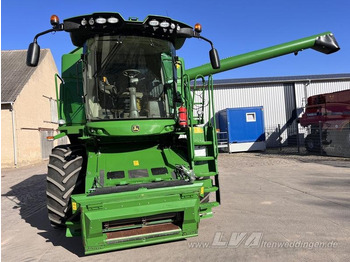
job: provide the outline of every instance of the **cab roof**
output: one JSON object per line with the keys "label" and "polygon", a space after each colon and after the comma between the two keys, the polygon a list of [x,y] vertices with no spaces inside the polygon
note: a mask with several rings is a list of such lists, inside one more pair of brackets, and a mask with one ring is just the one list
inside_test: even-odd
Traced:
{"label": "cab roof", "polygon": [[99,12],[86,15],[83,15],[65,19],[63,23],[63,30],[70,33],[73,46],[82,47],[86,40],[96,35],[134,35],[152,37],[171,41],[174,45],[175,49],[180,49],[183,45],[186,39],[184,36],[177,35],[180,29],[187,28],[192,29],[191,26],[164,16],[150,15],[146,17],[143,21],[139,21],[138,18],[134,18],[124,19],[119,13],[107,12]]}

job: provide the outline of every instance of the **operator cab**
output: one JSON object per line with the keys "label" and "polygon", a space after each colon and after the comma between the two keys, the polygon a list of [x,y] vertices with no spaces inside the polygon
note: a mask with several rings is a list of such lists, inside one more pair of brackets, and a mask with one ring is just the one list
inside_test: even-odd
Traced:
{"label": "operator cab", "polygon": [[84,46],[84,51],[85,63],[83,75],[86,95],[87,119],[92,121],[99,120],[133,119],[138,118],[173,118],[175,109],[173,99],[173,95],[175,91],[176,75],[174,58],[175,54],[175,49],[172,43],[166,40],[148,37],[138,36],[103,35],[101,36],[96,36],[87,40]]}
{"label": "operator cab", "polygon": [[[60,102],[59,110],[62,114],[60,120],[61,130],[67,126],[76,125],[82,127],[69,132],[80,133],[85,124],[88,128],[89,132],[101,136],[131,136],[169,133],[174,130],[178,117],[177,109],[183,102],[182,90],[177,85],[177,75],[176,66],[181,66],[175,57],[175,51],[182,47],[186,39],[196,37],[211,43],[210,58],[213,69],[218,69],[220,65],[218,54],[211,41],[201,36],[201,27],[198,23],[194,29],[188,25],[167,17],[150,15],[140,22],[137,18],[124,19],[119,13],[94,13],[65,19],[61,24],[58,17],[53,14],[51,21],[52,28],[37,34],[28,49],[27,58],[27,66],[38,66],[40,54],[40,47],[37,42],[38,37],[51,32],[64,31],[70,33],[72,44],[78,48],[67,57],[69,68],[65,68],[61,87],[63,98]],[[114,120],[135,120],[155,120],[137,122],[137,132],[126,125],[134,125],[135,121],[125,121],[125,125],[116,126],[107,121]],[[80,77],[80,64],[83,70],[83,78]],[[76,61],[75,68],[69,63]],[[80,55],[82,49],[81,59],[76,54]]]}

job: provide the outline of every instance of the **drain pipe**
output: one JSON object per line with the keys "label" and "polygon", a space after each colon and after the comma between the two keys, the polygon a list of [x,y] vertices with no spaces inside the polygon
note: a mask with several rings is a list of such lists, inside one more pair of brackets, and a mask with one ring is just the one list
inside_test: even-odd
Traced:
{"label": "drain pipe", "polygon": [[12,128],[13,144],[14,162],[15,167],[17,167],[17,161],[18,163],[17,156],[17,147],[16,130],[15,120],[14,107],[14,102],[3,102],[0,104],[8,104],[10,105],[10,109],[12,122]]}
{"label": "drain pipe", "polygon": [[308,93],[307,92],[307,87],[311,84],[311,80],[309,79],[308,78],[308,82],[304,83],[304,99],[303,112],[305,112],[305,108],[307,104]]}
{"label": "drain pipe", "polygon": [[16,168],[17,166],[17,146],[16,131],[15,118],[14,105],[13,107],[14,103],[12,101],[11,104],[11,110],[12,122],[13,138],[14,155],[14,164]]}

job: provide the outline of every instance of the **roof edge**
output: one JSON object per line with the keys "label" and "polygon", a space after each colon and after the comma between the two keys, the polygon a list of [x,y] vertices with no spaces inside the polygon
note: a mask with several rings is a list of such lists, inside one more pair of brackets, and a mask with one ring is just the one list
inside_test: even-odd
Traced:
{"label": "roof edge", "polygon": [[309,82],[317,82],[329,80],[350,80],[350,73],[343,73],[339,74],[334,74],[312,75],[289,76],[269,77],[265,77],[247,78],[225,79],[219,79],[213,81],[214,85],[219,86],[226,85],[244,85],[253,84],[276,83],[286,83]]}
{"label": "roof edge", "polygon": [[[36,68],[30,68],[27,70],[22,71],[23,75],[21,75],[22,82],[21,80],[20,85],[22,86],[18,86],[9,93],[8,90],[5,94],[5,101],[2,100],[4,96],[4,95],[3,91],[9,89],[6,84],[4,86],[3,80],[4,78],[1,79],[2,91],[1,100],[1,104],[8,104],[13,103],[15,102],[25,86],[29,81],[36,70]],[[48,53],[51,53],[50,49],[46,48],[42,49],[38,66],[39,67],[41,63],[46,57]],[[19,52],[23,53],[27,51],[26,49],[23,49],[19,50],[1,50],[1,53],[10,53],[10,52],[14,53]],[[0,72],[3,74],[5,69],[4,64]],[[27,65],[25,65],[25,59],[23,63],[23,67],[27,67]],[[6,71],[10,70],[7,67]],[[4,63],[3,60],[1,62]],[[3,59],[3,55],[2,58]]]}

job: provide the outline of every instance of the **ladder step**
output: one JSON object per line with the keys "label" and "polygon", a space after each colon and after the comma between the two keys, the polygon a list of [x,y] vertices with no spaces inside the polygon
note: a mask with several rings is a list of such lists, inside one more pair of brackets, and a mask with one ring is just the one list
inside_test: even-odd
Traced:
{"label": "ladder step", "polygon": [[216,174],[216,172],[198,172],[200,173],[196,173],[195,176],[198,177],[204,177],[215,176]]}
{"label": "ladder step", "polygon": [[194,161],[207,161],[214,160],[216,159],[212,156],[200,156],[198,157],[194,157]]}
{"label": "ladder step", "polygon": [[220,205],[219,203],[215,201],[216,202],[201,203],[200,206],[202,208],[206,208],[215,207]]}
{"label": "ladder step", "polygon": [[193,118],[192,123],[194,126],[198,125],[203,124],[203,120],[201,119],[194,119]]}
{"label": "ladder step", "polygon": [[215,187],[205,188],[204,187],[204,191],[205,193],[210,192],[214,192],[218,190],[218,187],[217,187],[213,186]]}
{"label": "ladder step", "polygon": [[214,143],[211,141],[196,141],[195,140],[194,145],[197,146],[211,145]]}

